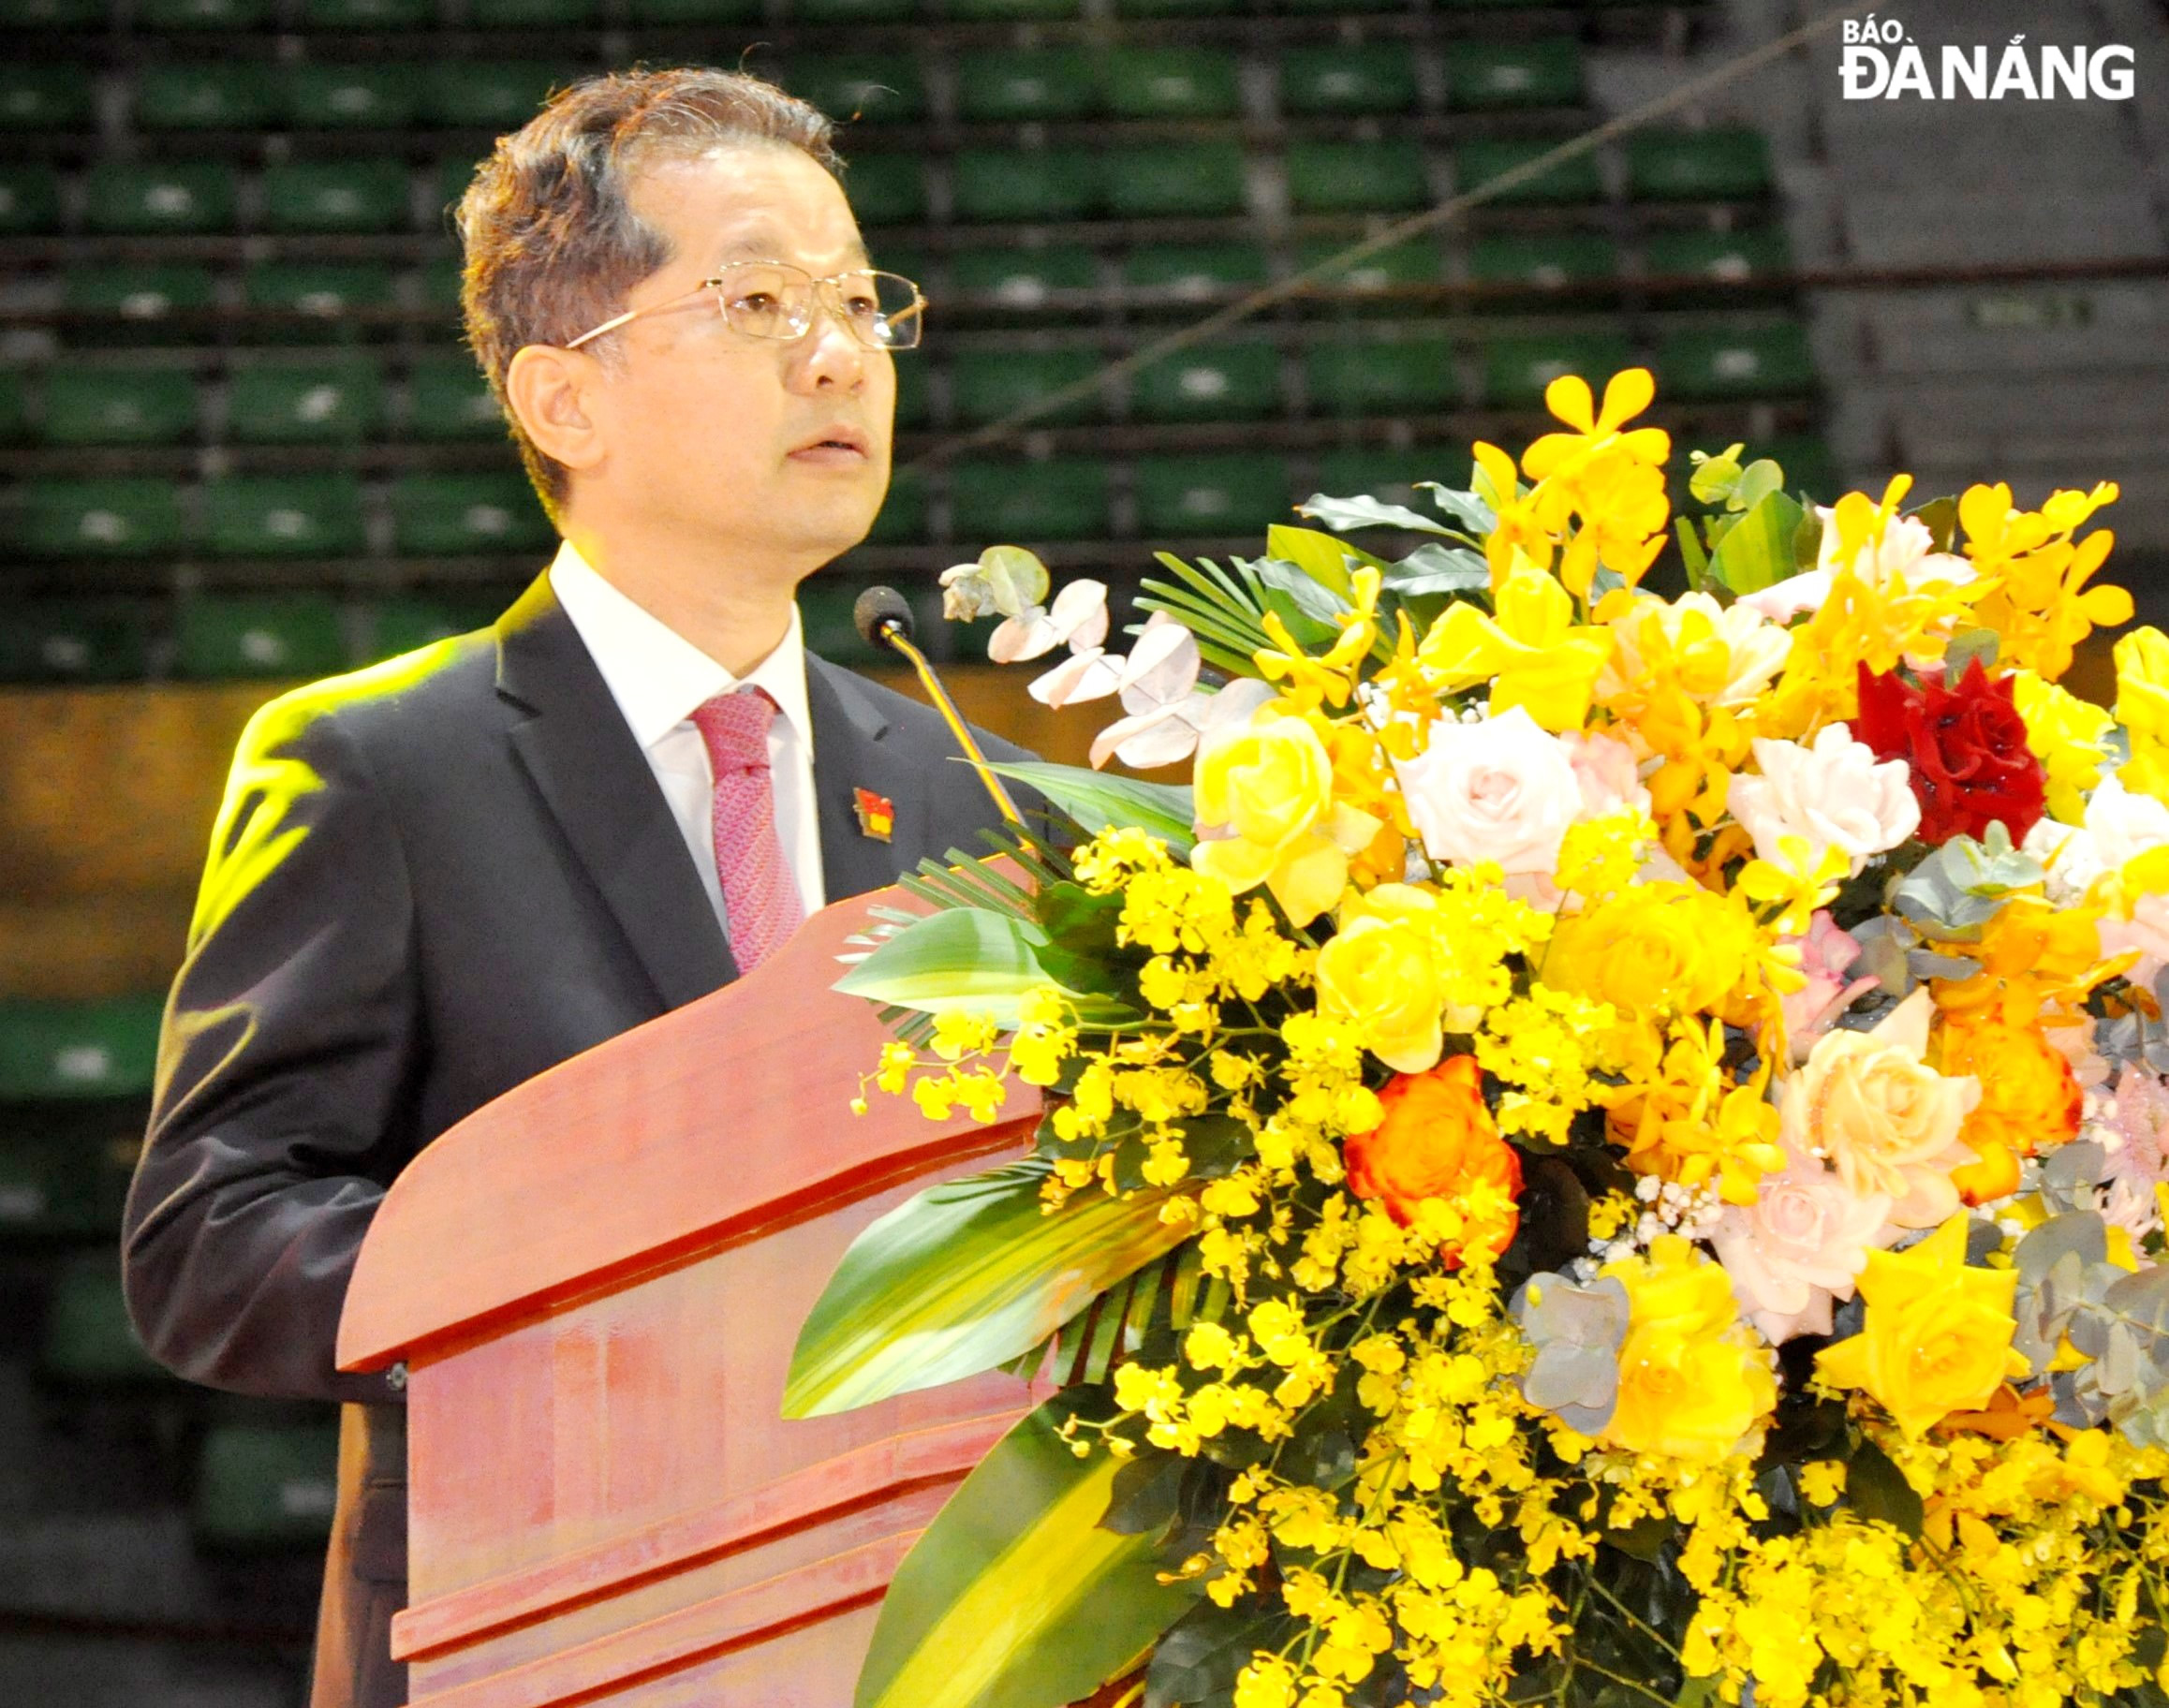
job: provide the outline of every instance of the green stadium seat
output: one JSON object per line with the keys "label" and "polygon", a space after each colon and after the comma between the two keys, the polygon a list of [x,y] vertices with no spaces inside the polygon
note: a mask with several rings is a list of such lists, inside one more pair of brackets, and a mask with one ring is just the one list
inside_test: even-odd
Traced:
{"label": "green stadium seat", "polygon": [[271,23],[274,0],[138,0],[133,16],[137,31],[257,29]]}
{"label": "green stadium seat", "polygon": [[1629,196],[1642,201],[1744,200],[1766,198],[1773,186],[1768,145],[1761,132],[1742,127],[1692,131],[1640,131],[1628,136],[1625,145]]}
{"label": "green stadium seat", "polygon": [[301,22],[310,30],[402,31],[425,28],[435,22],[437,0],[302,0]]}
{"label": "green stadium seat", "polygon": [[1141,368],[1131,380],[1131,412],[1141,421],[1251,420],[1276,413],[1281,405],[1281,357],[1276,347],[1267,340],[1251,338],[1199,345]]}
{"label": "green stadium seat", "polygon": [[499,473],[402,475],[391,485],[394,549],[403,553],[434,556],[539,552],[553,545],[556,536],[524,474],[509,471]]}
{"label": "green stadium seat", "polygon": [[365,655],[373,662],[410,653],[444,640],[489,626],[498,613],[501,600],[449,600],[399,597],[379,601],[367,612],[370,642]]}
{"label": "green stadium seat", "polygon": [[868,535],[866,543],[879,545],[926,542],[929,537],[927,482],[918,471],[898,471],[893,475],[888,493]]}
{"label": "green stadium seat", "polygon": [[1553,379],[1570,372],[1583,376],[1600,398],[1608,380],[1616,373],[1634,363],[1631,347],[1625,336],[1614,333],[1566,331],[1487,341],[1483,346],[1483,403],[1496,408],[1541,407],[1545,388]]}
{"label": "green stadium seat", "polygon": [[1424,154],[1413,144],[1308,142],[1291,142],[1284,162],[1291,203],[1298,213],[1328,214],[1404,211],[1426,205],[1431,196]]}
{"label": "green stadium seat", "polygon": [[407,435],[425,441],[502,439],[507,432],[506,422],[472,355],[465,352],[415,359],[409,369]]}
{"label": "green stadium seat", "polygon": [[138,74],[134,93],[134,123],[146,131],[202,129],[261,129],[273,124],[277,109],[278,88],[267,67],[244,61],[198,62],[146,65]]}
{"label": "green stadium seat", "polygon": [[73,1132],[48,1132],[30,1112],[18,1109],[0,1115],[0,1240],[92,1237],[108,1231],[99,1205],[97,1157]]}
{"label": "green stadium seat", "polygon": [[1139,530],[1144,535],[1195,537],[1257,535],[1272,523],[1293,521],[1289,470],[1284,459],[1268,454],[1138,458],[1132,472]]}
{"label": "green stadium seat", "polygon": [[474,28],[494,30],[571,30],[591,27],[598,22],[600,10],[599,0],[468,0],[468,23]]}
{"label": "green stadium seat", "polygon": [[195,373],[185,368],[55,367],[45,375],[43,438],[55,446],[161,445],[182,443],[194,435],[198,418],[199,383]]}
{"label": "green stadium seat", "polygon": [[1230,141],[1113,150],[1108,154],[1102,187],[1110,214],[1121,218],[1141,219],[1183,216],[1209,217],[1242,214],[1247,206],[1245,157],[1240,144]]}
{"label": "green stadium seat", "polygon": [[931,368],[922,355],[902,354],[893,363],[896,387],[893,427],[898,432],[912,431],[927,426],[932,419]]}
{"label": "green stadium seat", "polygon": [[319,1551],[330,1533],[337,1492],[338,1430],[335,1423],[286,1427],[225,1424],[207,1430],[201,1441],[190,1509],[190,1529],[198,1541],[208,1548],[243,1553],[305,1548]]}
{"label": "green stadium seat", "polygon": [[[1057,391],[1094,376],[1108,365],[1107,358],[1094,348],[1071,347],[1036,351],[966,351],[954,359],[951,370],[952,402],[958,420],[974,426],[999,419]],[[1037,426],[1099,420],[1106,414],[1100,394],[1092,391],[1034,420]]]}
{"label": "green stadium seat", "polygon": [[1099,175],[1094,156],[1076,152],[1030,149],[958,151],[951,162],[953,206],[957,218],[967,221],[1067,221],[1086,218],[1098,202]]}
{"label": "green stadium seat", "polygon": [[1436,412],[1458,405],[1461,389],[1454,347],[1449,340],[1434,336],[1416,337],[1335,338],[1314,340],[1303,353],[1309,410],[1316,417]]}
{"label": "green stadium seat", "polygon": [[1094,58],[1085,52],[1070,50],[1031,50],[1015,52],[962,53],[955,62],[955,99],[958,117],[967,123],[1010,123],[1076,119],[1097,112],[1101,99],[1100,81]]}
{"label": "green stadium seat", "polygon": [[917,60],[905,52],[823,57],[806,56],[789,62],[784,81],[791,92],[840,122],[903,123],[922,119],[926,110],[926,93],[922,71]]}
{"label": "green stadium seat", "polygon": [[1492,43],[1474,41],[1456,43],[1448,52],[1445,63],[1446,89],[1449,106],[1455,110],[1483,110],[1510,108],[1579,105],[1585,93],[1579,45],[1570,37]]}
{"label": "green stadium seat", "polygon": [[28,30],[81,30],[105,28],[111,10],[105,0],[0,0],[0,28]]}
{"label": "green stadium seat", "polygon": [[461,312],[462,263],[458,257],[444,257],[428,261],[417,271],[418,292],[421,305],[445,314],[448,326],[457,328]]}
{"label": "green stadium seat", "polygon": [[288,162],[266,168],[262,177],[264,226],[271,231],[287,233],[349,233],[388,232],[407,226],[409,177],[403,162],[390,159]]}
{"label": "green stadium seat", "polygon": [[152,1084],[163,996],[142,994],[101,1001],[54,1002],[0,999],[0,1104],[40,1099],[113,1098],[147,1094]]}
{"label": "green stadium seat", "polygon": [[15,603],[0,611],[0,679],[14,683],[119,682],[140,679],[147,671],[147,637],[138,613],[129,606],[104,601],[38,597]]}
{"label": "green stadium seat", "polygon": [[344,669],[348,658],[338,605],[326,595],[299,593],[287,595],[198,596],[182,601],[177,626],[176,669],[183,676],[197,680],[288,679],[322,676]]}
{"label": "green stadium seat", "polygon": [[[1603,200],[1603,180],[1594,155],[1586,153],[1568,159],[1490,198],[1492,206],[1594,204]],[[1455,191],[1463,194],[1478,188],[1507,172],[1518,169],[1557,146],[1557,140],[1482,139],[1464,142],[1453,151]]]}
{"label": "green stadium seat", "polygon": [[518,60],[465,60],[438,59],[421,68],[420,110],[423,121],[440,125],[510,130],[524,124],[539,110],[552,89],[571,81],[573,74],[555,63]]}
{"label": "green stadium seat", "polygon": [[211,271],[201,266],[125,264],[71,266],[63,275],[61,305],[68,313],[110,317],[151,329],[175,313],[208,310],[216,304],[216,285]]}
{"label": "green stadium seat", "polygon": [[911,224],[922,218],[927,211],[927,195],[922,163],[919,155],[903,154],[868,154],[851,159],[845,175],[846,193],[861,224],[869,227]]}
{"label": "green stadium seat", "polygon": [[214,232],[231,228],[238,199],[234,170],[220,162],[127,164],[109,162],[93,167],[85,176],[85,225],[93,232],[139,235]]}
{"label": "green stadium seat", "polygon": [[[915,19],[922,10],[921,0],[795,0],[793,13],[800,22],[819,24],[849,24],[907,22]],[[748,16],[759,18],[766,9],[760,0],[733,0],[748,7]]]}
{"label": "green stadium seat", "polygon": [[1274,0],[1274,9],[1289,12],[1335,14],[1362,14],[1374,13],[1382,9],[1391,11],[1402,9],[1395,0]]}
{"label": "green stadium seat", "polygon": [[1285,112],[1296,115],[1378,114],[1408,112],[1416,107],[1420,95],[1413,54],[1403,45],[1370,45],[1289,49],[1280,58],[1280,104]]}
{"label": "green stadium seat", "polygon": [[1784,472],[1787,491],[1796,493],[1804,490],[1820,503],[1832,504],[1844,491],[1833,454],[1825,442],[1814,436],[1792,435],[1774,437],[1763,444],[1749,444],[1748,454],[1752,457],[1767,457],[1778,463]]}
{"label": "green stadium seat", "polygon": [[1772,224],[1722,232],[1704,229],[1654,230],[1642,241],[1645,274],[1657,278],[1702,278],[1730,289],[1765,285],[1790,272],[1793,261],[1784,228]]}
{"label": "green stadium seat", "polygon": [[[628,16],[634,23],[667,26],[732,24],[758,22],[765,13],[764,0],[629,0]],[[803,6],[799,9],[800,18],[807,16]]]}
{"label": "green stadium seat", "polygon": [[1137,48],[1113,50],[1105,59],[1106,102],[1113,114],[1125,119],[1204,119],[1233,117],[1241,111],[1241,94],[1236,59],[1229,53],[1185,48]]}
{"label": "green stadium seat", "polygon": [[1816,369],[1805,330],[1797,321],[1749,327],[1697,327],[1671,331],[1660,339],[1653,365],[1660,395],[1678,401],[1721,400],[1807,395],[1816,390]]}
{"label": "green stadium seat", "polygon": [[0,66],[0,131],[72,131],[89,127],[95,121],[95,86],[89,67],[78,65],[43,65],[22,63]]}
{"label": "green stadium seat", "polygon": [[1078,16],[1081,0],[945,0],[945,12],[950,19],[962,22],[1035,22],[1066,20]]}
{"label": "green stadium seat", "polygon": [[1246,0],[1115,0],[1115,14],[1125,17],[1202,17],[1229,15],[1247,10]]}
{"label": "green stadium seat", "polygon": [[428,212],[424,228],[449,231],[452,228],[456,206],[463,199],[480,166],[480,159],[462,155],[440,159],[428,178]]}
{"label": "green stadium seat", "polygon": [[1099,462],[1079,459],[1052,459],[1038,463],[967,463],[955,465],[952,473],[952,534],[968,548],[996,543],[1029,544],[1039,540],[1099,538],[1109,526],[1107,470]]}
{"label": "green stadium seat", "polygon": [[170,552],[180,547],[185,531],[174,484],[169,479],[142,477],[119,477],[103,479],[27,480],[18,490],[17,544],[27,554],[37,557],[113,556],[141,557]]}
{"label": "green stadium seat", "polygon": [[1470,244],[1467,260],[1471,283],[1498,288],[1503,301],[1517,302],[1532,295],[1616,279],[1620,272],[1618,249],[1611,238],[1595,232],[1570,231],[1546,233],[1498,233],[1479,238]]}
{"label": "green stadium seat", "polygon": [[1146,293],[1164,299],[1164,305],[1172,307],[1259,288],[1269,283],[1270,270],[1264,250],[1254,243],[1142,245],[1129,252],[1120,268],[1125,291]]}
{"label": "green stadium seat", "polygon": [[302,63],[286,69],[281,105],[286,122],[298,128],[351,129],[391,129],[411,125],[420,95],[412,70],[405,66]]}
{"label": "green stadium seat", "polygon": [[967,251],[955,256],[952,268],[952,286],[960,296],[993,301],[1006,307],[1027,309],[1042,305],[1056,292],[1091,292],[1098,284],[1098,270],[1093,252],[1080,245],[1061,245],[1042,249],[1012,248]]}
{"label": "green stadium seat", "polygon": [[[1443,274],[1443,257],[1434,241],[1419,237],[1373,253],[1353,263],[1335,265],[1322,280],[1327,288],[1363,293],[1380,292],[1401,287],[1439,284]],[[1352,245],[1345,240],[1312,241],[1298,245],[1297,265],[1304,271],[1328,261]]]}
{"label": "green stadium seat", "polygon": [[305,363],[256,362],[234,369],[229,385],[226,435],[239,444],[361,443],[376,434],[384,416],[382,379],[375,361],[362,356]]}
{"label": "green stadium seat", "polygon": [[40,1340],[39,1368],[47,1378],[68,1385],[99,1386],[172,1382],[175,1378],[144,1350],[129,1318],[124,1296],[120,1255],[116,1248],[101,1247],[68,1254],[53,1274]]}
{"label": "green stadium seat", "polygon": [[392,274],[388,266],[370,263],[299,263],[269,262],[250,267],[243,276],[243,301],[252,312],[293,317],[274,325],[251,327],[251,336],[274,342],[311,342],[361,335],[362,326],[355,317],[362,311],[391,308],[396,301]]}
{"label": "green stadium seat", "polygon": [[362,497],[359,480],[348,474],[281,477],[237,477],[207,482],[204,487],[206,538],[211,550],[222,555],[313,557],[350,555],[365,549]]}
{"label": "green stadium seat", "polygon": [[20,368],[0,368],[0,443],[18,444],[30,437],[31,410],[29,405],[30,390],[28,375]]}
{"label": "green stadium seat", "polygon": [[1451,485],[1465,485],[1469,461],[1468,450],[1424,449],[1397,450],[1380,448],[1353,448],[1329,453],[1321,459],[1314,491],[1335,497],[1371,496],[1383,502],[1411,507],[1425,514],[1436,511],[1427,495],[1417,493],[1418,481],[1439,481]]}
{"label": "green stadium seat", "polygon": [[61,206],[58,177],[52,168],[40,165],[0,165],[0,235],[53,231],[60,223]]}

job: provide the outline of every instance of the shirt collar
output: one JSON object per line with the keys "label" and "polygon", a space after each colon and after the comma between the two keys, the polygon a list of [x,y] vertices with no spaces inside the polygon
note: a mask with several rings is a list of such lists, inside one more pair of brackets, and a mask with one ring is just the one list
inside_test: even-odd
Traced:
{"label": "shirt collar", "polygon": [[793,602],[787,635],[760,664],[741,680],[609,582],[567,541],[562,543],[549,571],[553,591],[584,643],[643,752],[689,719],[693,710],[713,697],[745,685],[766,691],[810,754],[813,741],[801,614]]}

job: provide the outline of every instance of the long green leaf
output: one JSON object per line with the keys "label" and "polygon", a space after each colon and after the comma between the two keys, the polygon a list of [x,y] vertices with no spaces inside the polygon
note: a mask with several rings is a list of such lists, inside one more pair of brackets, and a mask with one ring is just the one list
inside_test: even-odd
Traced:
{"label": "long green leaf", "polygon": [[1086,769],[1040,762],[992,765],[997,773],[1029,784],[1079,821],[1088,833],[1096,834],[1110,826],[1140,828],[1165,839],[1173,855],[1186,857],[1194,842],[1192,791],[1188,786],[1156,784]]}
{"label": "long green leaf", "polygon": [[1038,925],[979,906],[953,906],[916,921],[877,948],[835,982],[836,991],[894,1007],[932,1013],[958,1010],[989,1016],[1005,1031],[1022,1024],[1022,1002],[1026,994],[1052,986],[1063,992],[1083,1022],[1106,1023],[1135,1017],[1127,1007],[1086,993],[1070,991],[1047,971],[1036,952],[1049,942]]}
{"label": "long green leaf", "polygon": [[1716,546],[1707,567],[1734,594],[1745,594],[1766,588],[1794,573],[1793,538],[1803,515],[1802,506],[1782,492],[1772,492],[1742,515]]}
{"label": "long green leaf", "polygon": [[1058,1214],[1044,1214],[1039,1192],[1053,1165],[1043,1158],[1029,1158],[923,1191],[865,1229],[850,1247],[801,1331],[785,1392],[784,1415],[800,1418],[839,1412],[995,1368],[1052,1335],[1096,1297],[1179,1244],[1184,1228],[1160,1222],[1163,1190],[1142,1190],[1124,1198],[1082,1193]]}
{"label": "long green leaf", "polygon": [[859,1681],[855,1708],[1055,1708],[1082,1700],[1129,1665],[1197,1601],[1197,1583],[1161,1584],[1154,1571],[1157,1533],[1128,1536],[1099,1528],[1120,1464],[1102,1450],[1081,1461],[1058,1435],[1071,1404],[1058,1396],[1019,1423],[961,1485],[902,1564],[888,1592]]}

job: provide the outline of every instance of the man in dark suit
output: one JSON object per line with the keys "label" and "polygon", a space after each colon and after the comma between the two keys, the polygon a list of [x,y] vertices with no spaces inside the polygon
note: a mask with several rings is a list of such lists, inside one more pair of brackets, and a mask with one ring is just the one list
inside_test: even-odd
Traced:
{"label": "man in dark suit", "polygon": [[488,161],[461,208],[468,332],[566,546],[494,627],[283,697],[254,718],[237,754],[161,1042],[155,1111],[126,1214],[125,1259],[130,1309],[149,1348],[187,1377],[244,1392],[344,1400],[338,1509],[318,1634],[314,1708],[390,1708],[406,1698],[387,1629],[406,1593],[405,1431],[399,1376],[338,1374],[334,1333],[356,1256],[389,1183],[421,1146],[480,1105],[553,1065],[716,988],[768,953],[813,906],[878,887],[999,821],[993,802],[932,711],[804,653],[793,593],[799,582],[864,536],[886,491],[896,350],[916,341],[917,292],[872,274],[836,176],[826,120],[761,82],[718,72],[680,71],[605,77],[565,92]]}

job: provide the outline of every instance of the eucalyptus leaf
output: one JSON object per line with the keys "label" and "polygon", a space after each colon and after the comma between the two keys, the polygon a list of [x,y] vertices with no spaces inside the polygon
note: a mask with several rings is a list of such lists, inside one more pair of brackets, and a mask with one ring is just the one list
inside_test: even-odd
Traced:
{"label": "eucalyptus leaf", "polygon": [[1169,1191],[1153,1187],[1120,1197],[1083,1193],[1057,1214],[1045,1214],[1040,1190],[1053,1170],[1047,1159],[1031,1156],[998,1169],[931,1186],[875,1221],[853,1242],[801,1330],[786,1385],[783,1410],[787,1418],[828,1415],[993,1369],[1044,1341],[1103,1293],[1179,1244],[1185,1230],[1159,1219]]}
{"label": "eucalyptus leaf", "polygon": [[1896,910],[1912,923],[1936,927],[1939,935],[1969,941],[1998,912],[2011,893],[2044,881],[2044,870],[2037,860],[2014,847],[2006,825],[1993,820],[1983,841],[1955,835],[1929,855],[1898,883],[1891,900]]}
{"label": "eucalyptus leaf", "polygon": [[859,1681],[855,1708],[1056,1708],[1082,1700],[1135,1661],[1198,1601],[1197,1583],[1160,1583],[1152,1567],[1153,1538],[1100,1526],[1121,1463],[1102,1450],[1080,1460],[1059,1432],[1079,1403],[1058,1395],[1019,1423],[958,1488],[900,1567],[888,1589]]}

